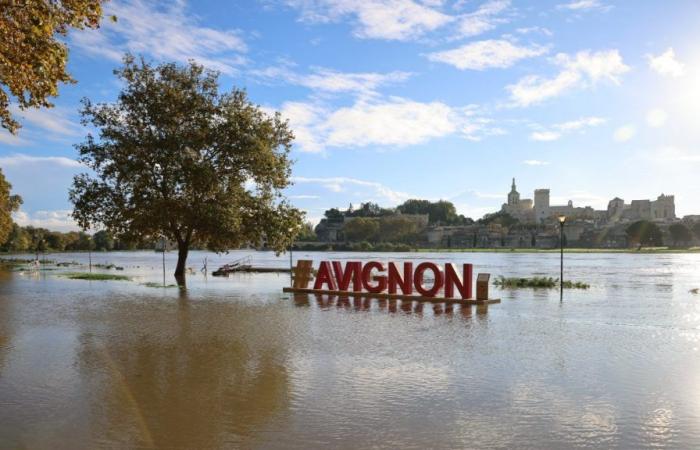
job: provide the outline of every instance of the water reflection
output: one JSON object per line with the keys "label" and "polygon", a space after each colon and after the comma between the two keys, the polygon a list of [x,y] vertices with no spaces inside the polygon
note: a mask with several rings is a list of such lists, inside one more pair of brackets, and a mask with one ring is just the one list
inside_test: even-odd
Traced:
{"label": "water reflection", "polygon": [[400,312],[407,315],[422,317],[426,306],[431,312],[434,317],[442,316],[451,317],[457,312],[462,318],[471,318],[473,307],[479,316],[485,316],[488,312],[488,304],[472,306],[449,302],[438,302],[434,303],[409,300],[378,298],[370,296],[349,296],[339,295],[295,293],[292,297],[294,305],[300,307],[311,307],[311,297],[315,299],[316,306],[323,311],[328,311],[335,307],[336,309],[357,312],[367,312],[375,310],[394,314]]}

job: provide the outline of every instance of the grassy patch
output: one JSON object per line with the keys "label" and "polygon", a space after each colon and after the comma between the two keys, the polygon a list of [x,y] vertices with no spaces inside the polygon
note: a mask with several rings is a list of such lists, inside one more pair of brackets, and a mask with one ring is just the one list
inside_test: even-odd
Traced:
{"label": "grassy patch", "polygon": [[60,275],[69,279],[78,280],[105,281],[129,281],[130,279],[128,276],[111,274],[97,273],[67,273]]}
{"label": "grassy patch", "polygon": [[[35,262],[36,260],[32,259],[12,258],[0,258],[0,265],[9,266],[14,266],[30,264]],[[45,260],[41,259],[38,261],[42,264],[54,264],[55,262],[51,260]]]}
{"label": "grassy patch", "polygon": [[[508,278],[501,276],[494,280],[494,285],[504,288],[554,288],[559,286],[559,280],[549,277],[534,277],[530,278],[518,277],[510,277]],[[581,282],[574,282],[565,280],[563,286],[568,289],[588,289],[591,285]]]}
{"label": "grassy patch", "polygon": [[580,282],[574,282],[565,280],[563,284],[563,286],[566,290],[566,288],[573,289],[586,289],[590,288],[590,285],[586,283]]}
{"label": "grassy patch", "polygon": [[103,269],[107,269],[107,270],[111,269],[120,270],[124,270],[124,268],[120,266],[116,266],[116,265],[109,263],[111,264],[93,264],[94,267]]}
{"label": "grassy patch", "polygon": [[154,288],[172,288],[179,287],[175,284],[167,284],[165,285],[161,283],[153,282],[148,282],[143,284],[143,286]]}

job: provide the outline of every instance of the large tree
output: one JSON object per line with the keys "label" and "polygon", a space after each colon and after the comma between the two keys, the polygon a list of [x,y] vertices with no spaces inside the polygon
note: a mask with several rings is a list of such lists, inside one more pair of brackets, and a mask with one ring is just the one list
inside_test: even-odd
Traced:
{"label": "large tree", "polygon": [[85,229],[99,225],[122,240],[155,240],[161,235],[177,243],[178,259],[175,275],[180,280],[184,275],[188,251],[193,244],[219,252],[246,244],[265,245],[280,252],[290,245],[302,222],[302,214],[285,200],[280,191],[290,184],[291,164],[288,156],[294,136],[278,112],[271,115],[249,101],[245,92],[235,88],[225,94],[218,90],[218,74],[192,62],[184,67],[173,63],[157,65],[126,55],[123,67],[114,71],[124,86],[115,103],[95,104],[87,99],[83,100],[83,122],[94,126],[99,132],[98,139],[89,134],[84,142],[77,146],[81,160],[97,177],[85,173],[75,177],[70,197],[75,206],[73,217]]}
{"label": "large tree", "polygon": [[13,223],[11,214],[18,209],[22,202],[22,198],[16,195],[11,195],[11,185],[5,178],[0,168],[0,244],[4,244],[7,240],[13,228]]}
{"label": "large tree", "polygon": [[680,223],[676,223],[669,226],[669,233],[674,246],[687,245],[692,240],[693,236],[691,232],[686,225]]}
{"label": "large tree", "polygon": [[642,248],[644,246],[663,246],[663,236],[661,231],[657,225],[649,221],[641,220],[631,224],[625,229],[629,244]]}
{"label": "large tree", "polygon": [[376,218],[362,217],[358,217],[344,223],[343,230],[346,240],[351,242],[368,241],[374,241],[376,238],[379,231],[379,224]]}
{"label": "large tree", "polygon": [[58,95],[58,84],[75,82],[66,71],[68,52],[65,43],[58,39],[66,36],[70,28],[97,28],[102,14],[101,4],[105,0],[0,0],[0,126],[14,133],[19,127],[19,123],[13,118],[9,108],[11,96],[20,108],[53,106],[47,98]]}

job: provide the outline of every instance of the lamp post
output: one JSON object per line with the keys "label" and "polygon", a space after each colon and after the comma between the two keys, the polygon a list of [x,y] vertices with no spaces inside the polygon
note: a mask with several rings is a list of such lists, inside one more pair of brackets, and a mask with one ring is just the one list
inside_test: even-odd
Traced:
{"label": "lamp post", "polygon": [[293,247],[296,236],[297,231],[299,227],[298,225],[294,225],[288,229],[289,232],[292,238],[289,248],[290,276],[290,287],[294,286],[293,285],[293,269],[294,271],[293,262]]}
{"label": "lamp post", "polygon": [[563,265],[564,251],[563,253],[564,245],[564,227],[566,220],[566,216],[561,214],[558,218],[560,229],[560,301],[564,300],[563,299],[563,282],[564,284],[563,275]]}

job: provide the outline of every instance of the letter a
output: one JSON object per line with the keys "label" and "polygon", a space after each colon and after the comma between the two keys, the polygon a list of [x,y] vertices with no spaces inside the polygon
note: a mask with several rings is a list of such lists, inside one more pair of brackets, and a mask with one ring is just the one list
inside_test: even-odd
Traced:
{"label": "letter a", "polygon": [[320,264],[314,285],[314,290],[322,290],[324,284],[328,285],[327,290],[337,290],[335,280],[332,275],[330,265],[328,261],[322,261]]}

